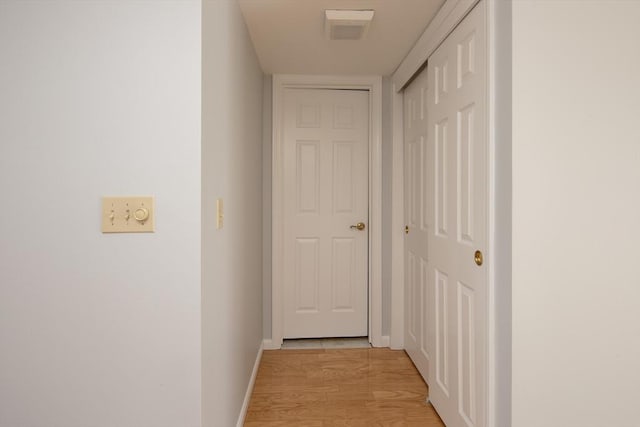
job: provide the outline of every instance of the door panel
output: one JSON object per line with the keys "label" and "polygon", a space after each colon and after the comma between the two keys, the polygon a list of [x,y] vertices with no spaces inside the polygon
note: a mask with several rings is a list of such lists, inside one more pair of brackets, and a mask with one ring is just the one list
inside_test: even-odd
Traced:
{"label": "door panel", "polygon": [[296,141],[296,178],[297,214],[318,214],[320,177],[318,176],[319,172],[319,141]]}
{"label": "door panel", "polygon": [[357,261],[356,254],[357,244],[354,238],[333,238],[332,263],[332,301],[331,308],[335,311],[352,311],[356,309],[356,305],[354,299],[356,295],[355,289],[357,270],[356,271]]}
{"label": "door panel", "polygon": [[449,282],[447,274],[436,269],[435,272],[435,321],[436,337],[435,346],[436,355],[435,368],[435,375],[436,383],[445,395],[449,396],[450,384],[450,374],[451,370],[449,362],[450,344],[449,346],[450,331],[449,300]]}
{"label": "door panel", "polygon": [[437,236],[448,237],[448,215],[449,209],[448,204],[448,184],[450,174],[447,161],[449,148],[448,132],[449,128],[447,119],[444,119],[435,125],[435,164],[434,168],[435,172],[435,229]]}
{"label": "door panel", "polygon": [[318,299],[319,293],[319,285],[318,281],[319,275],[319,270],[318,265],[319,261],[318,238],[298,238],[295,242],[295,308],[297,312],[316,313],[319,309],[319,303]]}
{"label": "door panel", "polygon": [[362,91],[299,89],[286,89],[284,93],[284,245],[284,338],[359,336],[368,336],[368,230],[357,230],[349,227],[359,222],[368,223],[368,165],[369,93]]}

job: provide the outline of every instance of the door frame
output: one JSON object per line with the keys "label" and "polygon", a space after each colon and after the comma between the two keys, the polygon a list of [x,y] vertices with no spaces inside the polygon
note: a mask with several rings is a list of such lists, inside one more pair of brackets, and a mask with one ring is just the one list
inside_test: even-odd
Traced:
{"label": "door frame", "polygon": [[[404,223],[404,135],[403,131],[404,121],[404,89],[427,62],[428,58],[480,0],[446,0],[446,1],[391,77],[392,92],[392,110],[393,122],[392,143],[393,147],[392,198],[393,202],[391,219],[392,235],[392,266],[390,343],[392,348],[399,349],[404,348]],[[494,7],[491,3],[487,8],[488,60],[488,76],[493,76],[494,70],[490,64],[494,49],[494,39],[488,34],[493,34]],[[493,152],[492,140],[489,139],[490,152],[488,173],[492,176]],[[493,85],[488,86],[487,99],[492,99]],[[490,135],[493,130],[493,119],[489,116]],[[489,203],[489,216],[492,216],[491,207],[492,199],[487,199]],[[492,263],[492,257],[488,257],[488,263]],[[491,107],[487,111],[491,113]]]}
{"label": "door frame", "polygon": [[[511,396],[511,199],[511,99],[510,45],[511,37],[511,2],[496,2],[487,0],[484,5],[487,30],[487,82],[487,183],[487,253],[485,258],[487,267],[487,414],[486,425],[508,424],[510,418]],[[392,76],[393,154],[392,186],[393,190],[392,225],[392,270],[391,333],[390,340],[392,348],[404,348],[404,205],[403,185],[404,179],[403,90],[425,63],[428,58],[480,0],[447,0]]]}
{"label": "door frame", "polygon": [[283,157],[284,144],[283,137],[283,102],[285,89],[294,88],[319,89],[346,89],[365,90],[369,92],[369,127],[368,182],[369,186],[368,251],[368,334],[369,342],[375,347],[388,347],[389,337],[382,337],[382,297],[381,274],[382,251],[381,240],[382,236],[381,227],[382,168],[381,149],[382,125],[382,76],[294,75],[277,75],[273,76],[272,153],[272,329],[272,339],[265,341],[265,349],[280,349],[283,341],[284,319],[284,295],[283,288],[284,266],[284,227],[283,214],[284,190]]}

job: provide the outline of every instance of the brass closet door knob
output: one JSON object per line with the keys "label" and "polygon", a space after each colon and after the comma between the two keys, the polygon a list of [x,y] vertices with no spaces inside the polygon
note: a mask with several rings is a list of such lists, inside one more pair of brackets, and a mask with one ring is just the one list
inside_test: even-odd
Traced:
{"label": "brass closet door knob", "polygon": [[483,255],[481,251],[477,250],[474,255],[474,260],[477,265],[480,266],[483,264]]}
{"label": "brass closet door knob", "polygon": [[365,224],[362,222],[358,222],[357,224],[353,225],[350,226],[351,229],[356,229],[360,231],[364,230],[365,228]]}

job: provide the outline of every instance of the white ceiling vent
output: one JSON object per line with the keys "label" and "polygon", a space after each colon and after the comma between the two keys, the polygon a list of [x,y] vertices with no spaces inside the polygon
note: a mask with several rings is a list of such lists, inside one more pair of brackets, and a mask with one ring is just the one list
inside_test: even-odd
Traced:
{"label": "white ceiling vent", "polygon": [[370,23],[374,15],[374,10],[325,10],[325,35],[328,40],[361,40],[366,36]]}

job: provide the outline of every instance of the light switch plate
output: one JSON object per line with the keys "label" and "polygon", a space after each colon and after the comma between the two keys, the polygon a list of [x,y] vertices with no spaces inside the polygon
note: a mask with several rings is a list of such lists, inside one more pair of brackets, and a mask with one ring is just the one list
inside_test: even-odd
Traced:
{"label": "light switch plate", "polygon": [[216,200],[216,209],[217,213],[216,222],[216,228],[219,229],[223,228],[224,222],[224,210],[223,199],[220,198]]}
{"label": "light switch plate", "polygon": [[102,233],[127,233],[154,232],[154,220],[155,216],[154,207],[154,198],[150,196],[126,197],[115,196],[113,197],[103,197],[102,202]]}

